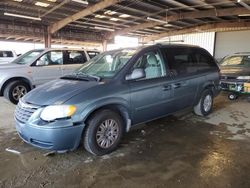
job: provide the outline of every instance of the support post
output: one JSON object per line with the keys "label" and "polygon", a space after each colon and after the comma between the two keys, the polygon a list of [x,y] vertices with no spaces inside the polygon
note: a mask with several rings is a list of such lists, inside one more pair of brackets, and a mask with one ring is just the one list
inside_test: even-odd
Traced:
{"label": "support post", "polygon": [[44,40],[45,48],[50,48],[51,46],[51,35],[49,31],[48,27],[44,29]]}
{"label": "support post", "polygon": [[102,43],[103,51],[106,51],[107,49],[107,40],[104,40]]}

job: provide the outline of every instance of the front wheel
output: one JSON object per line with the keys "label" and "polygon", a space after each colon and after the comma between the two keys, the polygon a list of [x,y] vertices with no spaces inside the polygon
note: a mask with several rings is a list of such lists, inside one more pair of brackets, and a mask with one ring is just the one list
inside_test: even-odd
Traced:
{"label": "front wheel", "polygon": [[8,84],[4,90],[4,97],[12,102],[12,103],[17,104],[20,98],[22,98],[26,93],[30,91],[30,86],[26,83],[22,81],[13,81]]}
{"label": "front wheel", "polygon": [[123,123],[122,119],[119,114],[116,113],[110,110],[102,110],[97,112],[90,118],[90,119],[87,123],[87,127],[84,133],[84,135],[83,140],[85,149],[89,152],[93,154],[98,156],[103,155],[110,153],[115,150],[118,146],[121,140],[123,133],[124,128],[123,127]]}
{"label": "front wheel", "polygon": [[199,102],[194,108],[194,110],[195,114],[201,116],[205,116],[209,115],[212,111],[213,103],[213,95],[211,90],[207,89],[206,90],[205,89],[201,95]]}

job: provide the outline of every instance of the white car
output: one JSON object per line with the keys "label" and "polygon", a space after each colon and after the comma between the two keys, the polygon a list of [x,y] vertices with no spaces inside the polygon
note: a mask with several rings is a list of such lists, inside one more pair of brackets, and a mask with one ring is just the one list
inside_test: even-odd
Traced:
{"label": "white car", "polygon": [[91,50],[91,51],[80,49],[70,49],[66,48],[60,49],[46,48],[48,49],[42,49],[32,50],[20,56],[16,59],[10,63],[6,64],[0,64],[0,96],[3,96],[15,104],[28,92],[35,87],[61,77],[72,73],[76,69],[89,60],[95,55],[99,54],[99,52]]}
{"label": "white car", "polygon": [[17,53],[16,55],[15,51],[11,50],[0,50],[0,64],[4,64],[12,62],[13,60],[17,58]]}

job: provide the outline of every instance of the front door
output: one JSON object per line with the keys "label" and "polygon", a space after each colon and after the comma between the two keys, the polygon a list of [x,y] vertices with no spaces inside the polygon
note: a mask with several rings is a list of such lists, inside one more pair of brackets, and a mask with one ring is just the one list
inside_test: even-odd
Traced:
{"label": "front door", "polygon": [[45,83],[50,81],[61,77],[62,75],[63,54],[62,52],[63,51],[49,51],[41,56],[36,62],[34,66],[32,66],[32,72],[34,84],[37,86]]}
{"label": "front door", "polygon": [[132,70],[136,68],[144,69],[145,73],[145,78],[137,80],[129,81],[130,92],[131,94],[132,118],[133,124],[135,124],[146,121],[163,116],[171,112],[172,100],[172,91],[170,83],[171,79],[168,77],[165,64],[158,50],[153,50],[151,51],[144,52],[142,56],[140,56],[134,65]]}

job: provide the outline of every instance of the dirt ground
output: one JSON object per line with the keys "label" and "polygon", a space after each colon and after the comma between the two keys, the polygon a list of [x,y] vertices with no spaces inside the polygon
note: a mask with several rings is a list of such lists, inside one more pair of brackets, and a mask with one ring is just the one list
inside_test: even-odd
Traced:
{"label": "dirt ground", "polygon": [[[75,151],[62,154],[57,154],[46,156],[47,151],[37,149],[22,142],[16,133],[14,127],[13,112],[15,107],[1,97],[0,100],[0,187],[6,188],[11,187],[25,187],[29,188],[40,187],[126,187],[132,188],[163,187],[172,187],[177,188],[185,187],[196,188],[200,187],[223,188],[231,187],[240,188],[250,188],[250,102],[245,98],[241,98],[236,101],[230,101],[222,95],[216,98],[214,111],[209,117],[203,118],[195,116],[192,112],[187,112],[154,121],[132,131],[125,136],[119,149],[115,152],[109,155],[101,157],[95,157],[84,151],[82,147]],[[20,152],[14,153],[5,150],[12,150]]]}

